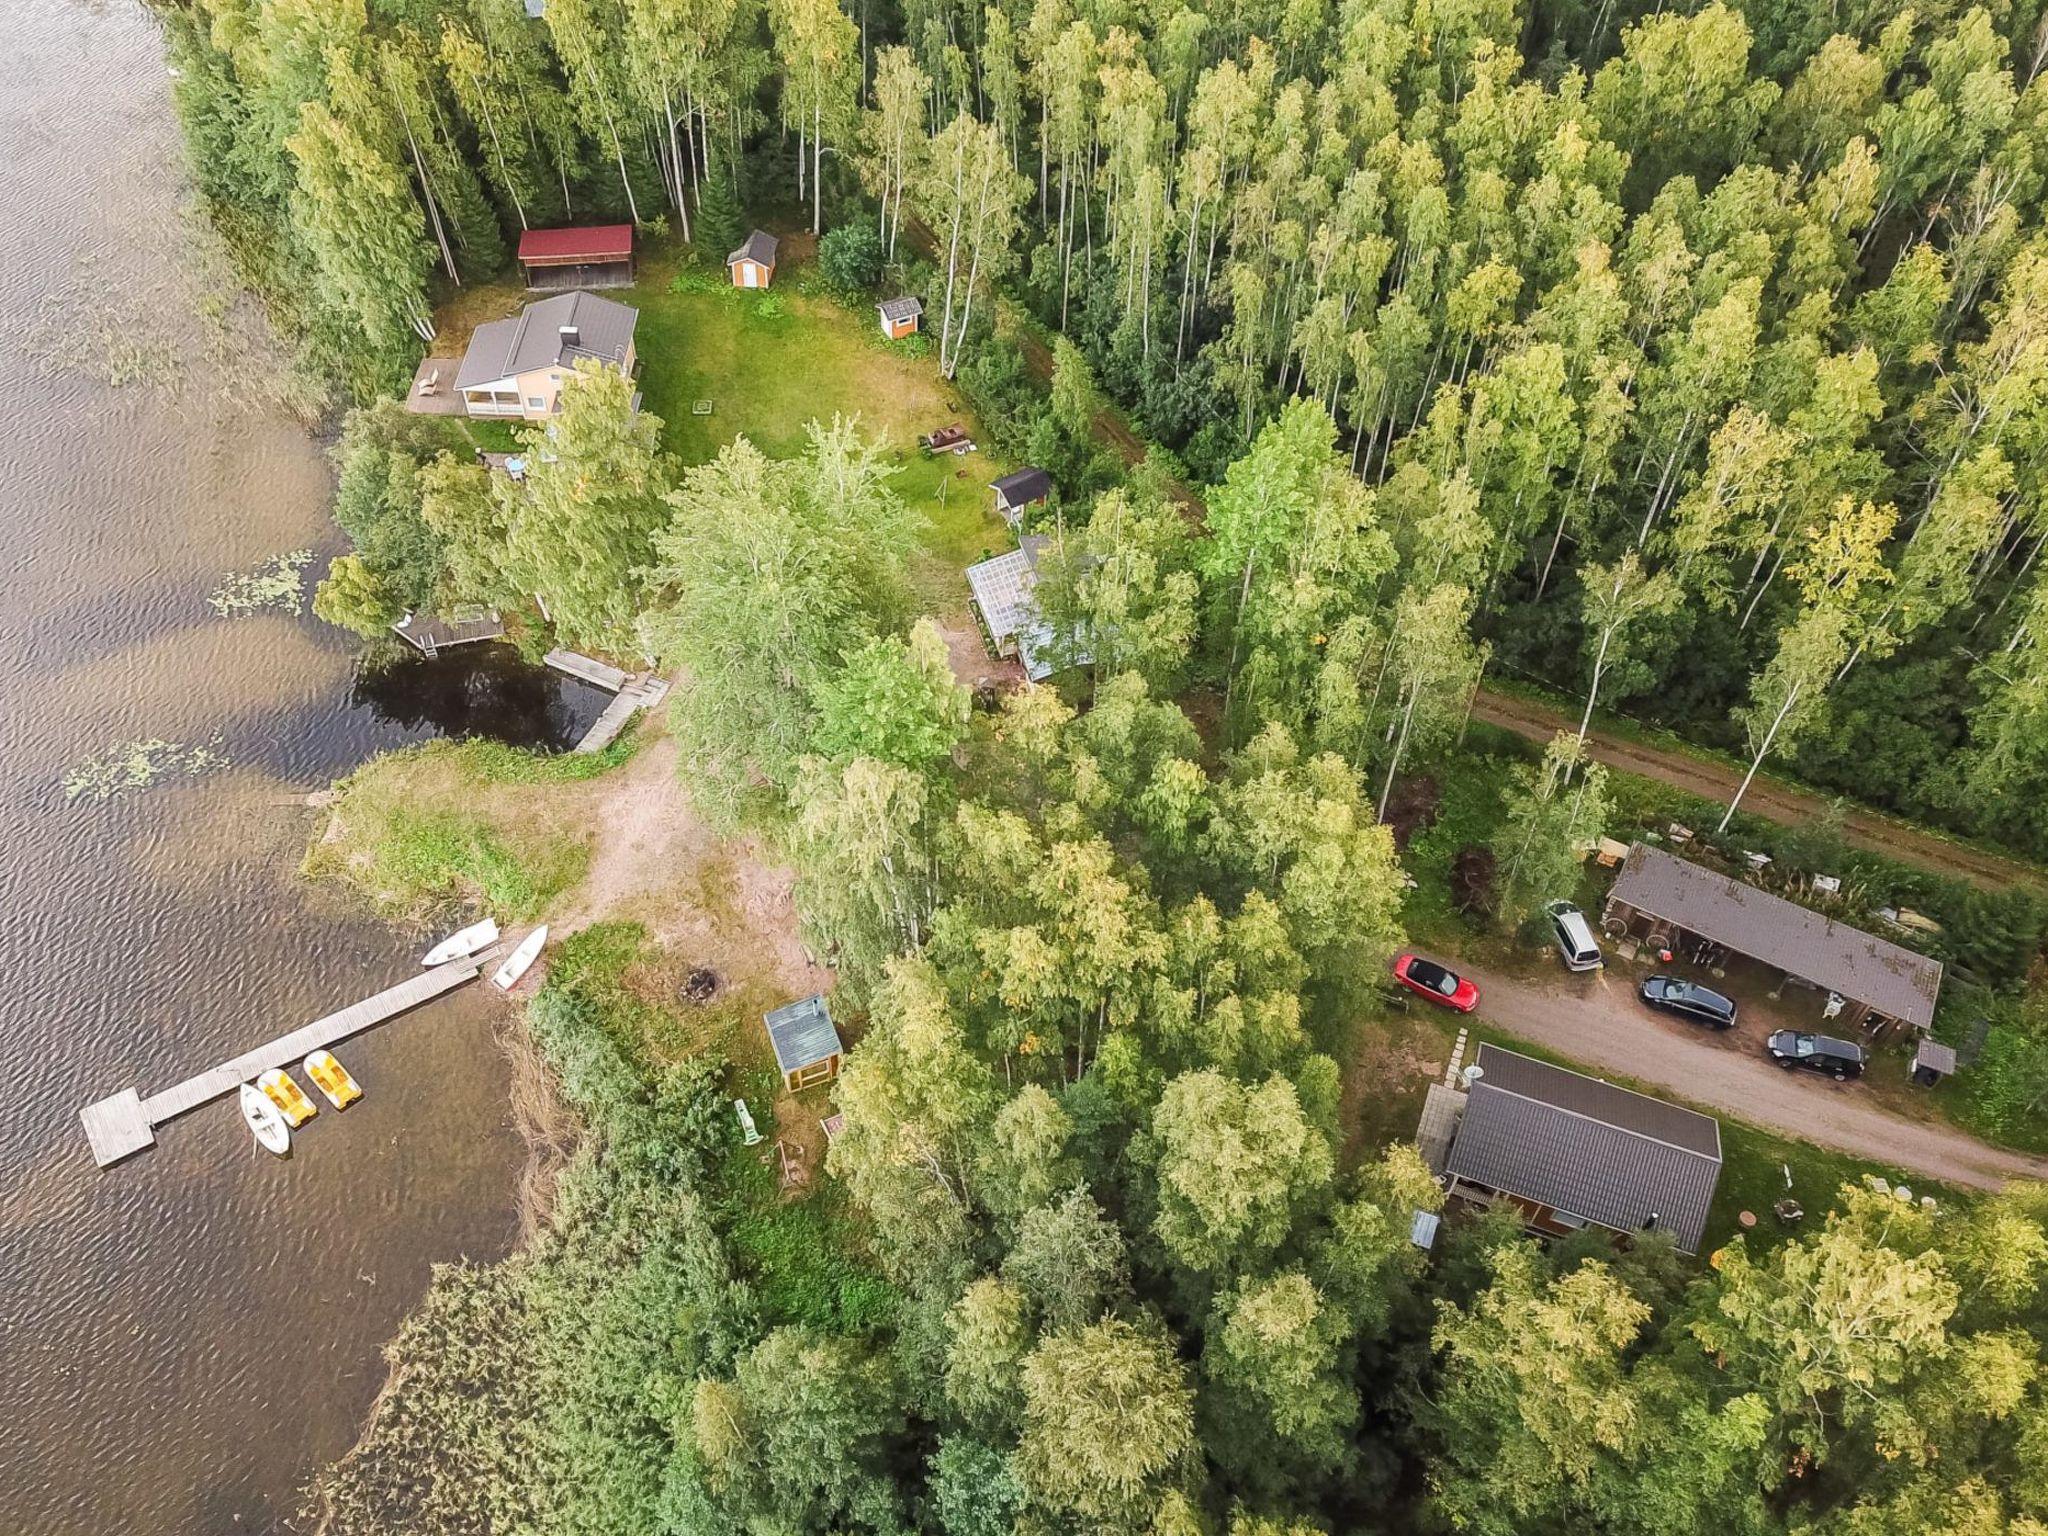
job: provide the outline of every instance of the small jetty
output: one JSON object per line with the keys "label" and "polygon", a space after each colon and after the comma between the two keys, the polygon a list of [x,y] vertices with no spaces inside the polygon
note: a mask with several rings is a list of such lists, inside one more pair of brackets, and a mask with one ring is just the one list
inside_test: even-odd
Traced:
{"label": "small jetty", "polygon": [[435,658],[440,650],[466,644],[501,639],[507,631],[498,613],[481,608],[456,608],[448,619],[423,614],[409,613],[391,627],[398,636],[430,659]]}
{"label": "small jetty", "polygon": [[616,666],[567,650],[557,649],[545,655],[546,665],[616,696],[571,751],[585,754],[601,752],[617,738],[634,714],[662,703],[670,689],[667,681],[650,673],[628,674]]}
{"label": "small jetty", "polygon": [[233,1093],[268,1070],[286,1068],[314,1051],[324,1049],[440,997],[477,978],[488,955],[479,955],[436,967],[149,1096],[131,1088],[86,1106],[80,1113],[96,1164],[103,1168],[154,1145],[156,1128],[210,1101]]}

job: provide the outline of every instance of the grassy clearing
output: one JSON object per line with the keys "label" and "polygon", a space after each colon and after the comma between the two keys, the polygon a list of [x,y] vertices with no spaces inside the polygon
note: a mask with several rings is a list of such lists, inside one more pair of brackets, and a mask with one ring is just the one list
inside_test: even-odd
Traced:
{"label": "grassy clearing", "polygon": [[632,747],[624,742],[601,754],[542,756],[486,741],[438,741],[380,756],[339,783],[326,829],[305,856],[305,874],[344,880],[387,916],[421,921],[444,904],[480,904],[508,922],[530,919],[581,878],[588,864],[588,840],[578,798],[536,792],[589,781],[625,760]]}
{"label": "grassy clearing", "polygon": [[[642,257],[638,285],[606,294],[639,310],[636,338],[645,408],[664,422],[663,447],[685,465],[703,463],[741,434],[770,456],[786,457],[802,449],[809,422],[856,414],[867,431],[879,435],[899,466],[894,488],[928,520],[923,554],[910,574],[920,605],[943,616],[965,616],[966,596],[962,567],[1011,546],[1011,536],[993,510],[988,483],[1013,466],[982,453],[927,459],[917,445],[918,436],[956,420],[976,434],[980,428],[964,399],[939,373],[928,342],[919,337],[896,343],[882,337],[871,307],[844,303],[818,290],[808,269],[784,262],[774,289],[764,293],[733,289],[716,273],[655,253]],[[509,280],[469,291],[442,315],[442,345],[459,348],[477,323],[516,311],[529,297]],[[510,452],[513,429],[504,422],[461,422],[478,448]],[[697,402],[709,402],[709,415],[693,414]]]}

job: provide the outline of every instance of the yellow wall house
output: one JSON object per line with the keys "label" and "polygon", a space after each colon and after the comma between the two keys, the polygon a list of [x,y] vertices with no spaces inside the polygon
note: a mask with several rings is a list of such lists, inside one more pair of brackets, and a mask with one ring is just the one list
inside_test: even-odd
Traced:
{"label": "yellow wall house", "polygon": [[478,326],[457,373],[456,387],[468,416],[546,420],[557,412],[562,379],[584,358],[594,358],[631,376],[637,364],[633,338],[638,316],[632,307],[582,291],[572,291],[526,306],[519,316]]}

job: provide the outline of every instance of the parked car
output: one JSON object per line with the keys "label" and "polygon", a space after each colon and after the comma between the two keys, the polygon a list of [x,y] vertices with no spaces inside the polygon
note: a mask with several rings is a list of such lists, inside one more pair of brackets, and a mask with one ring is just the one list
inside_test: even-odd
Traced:
{"label": "parked car", "polygon": [[1479,1002],[1479,991],[1475,984],[1435,962],[1411,953],[1403,953],[1393,963],[1393,974],[1398,983],[1437,1004],[1462,1013],[1471,1013]]}
{"label": "parked car", "polygon": [[1773,1033],[1767,1041],[1767,1053],[1779,1065],[1789,1070],[1801,1068],[1827,1073],[1838,1080],[1861,1076],[1866,1064],[1866,1054],[1858,1044],[1831,1037],[1787,1030]]}
{"label": "parked car", "polygon": [[1681,978],[1664,975],[1652,975],[1642,983],[1639,995],[1646,1005],[1686,1020],[1718,1030],[1733,1029],[1737,1018],[1737,1006],[1734,1001],[1708,988]]}
{"label": "parked car", "polygon": [[1564,965],[1571,971],[1584,972],[1601,969],[1605,962],[1585,915],[1572,903],[1560,900],[1549,903],[1546,908]]}

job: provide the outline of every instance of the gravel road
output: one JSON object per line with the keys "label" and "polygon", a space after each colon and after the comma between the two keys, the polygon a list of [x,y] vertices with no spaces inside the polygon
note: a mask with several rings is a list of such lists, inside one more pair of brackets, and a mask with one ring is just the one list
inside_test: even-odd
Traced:
{"label": "gravel road", "polygon": [[[1845,804],[1843,835],[1849,843],[1940,874],[1963,879],[1987,890],[2003,890],[2022,883],[2041,883],[2040,870]],[[1664,782],[1711,801],[1727,802],[1739,784],[1740,773],[1717,762],[1617,736],[1596,728],[1587,737],[1595,758],[1611,767]],[[1543,704],[1481,688],[1474,698],[1473,717],[1539,742],[1548,742],[1559,729],[1576,729],[1577,721]],[[1821,818],[1829,803],[1826,799],[1759,775],[1744,798],[1743,811],[1788,825],[1801,825]]]}
{"label": "gravel road", "polygon": [[1994,1148],[1946,1126],[1907,1119],[1870,1104],[1861,1084],[1779,1069],[1764,1056],[1754,1023],[1721,1035],[1649,1011],[1634,995],[1635,978],[1630,971],[1535,978],[1516,977],[1459,960],[1452,963],[1481,987],[1480,1019],[1589,1066],[1608,1070],[1785,1135],[1956,1186],[1995,1190],[2012,1178],[2048,1180],[2048,1159]]}

